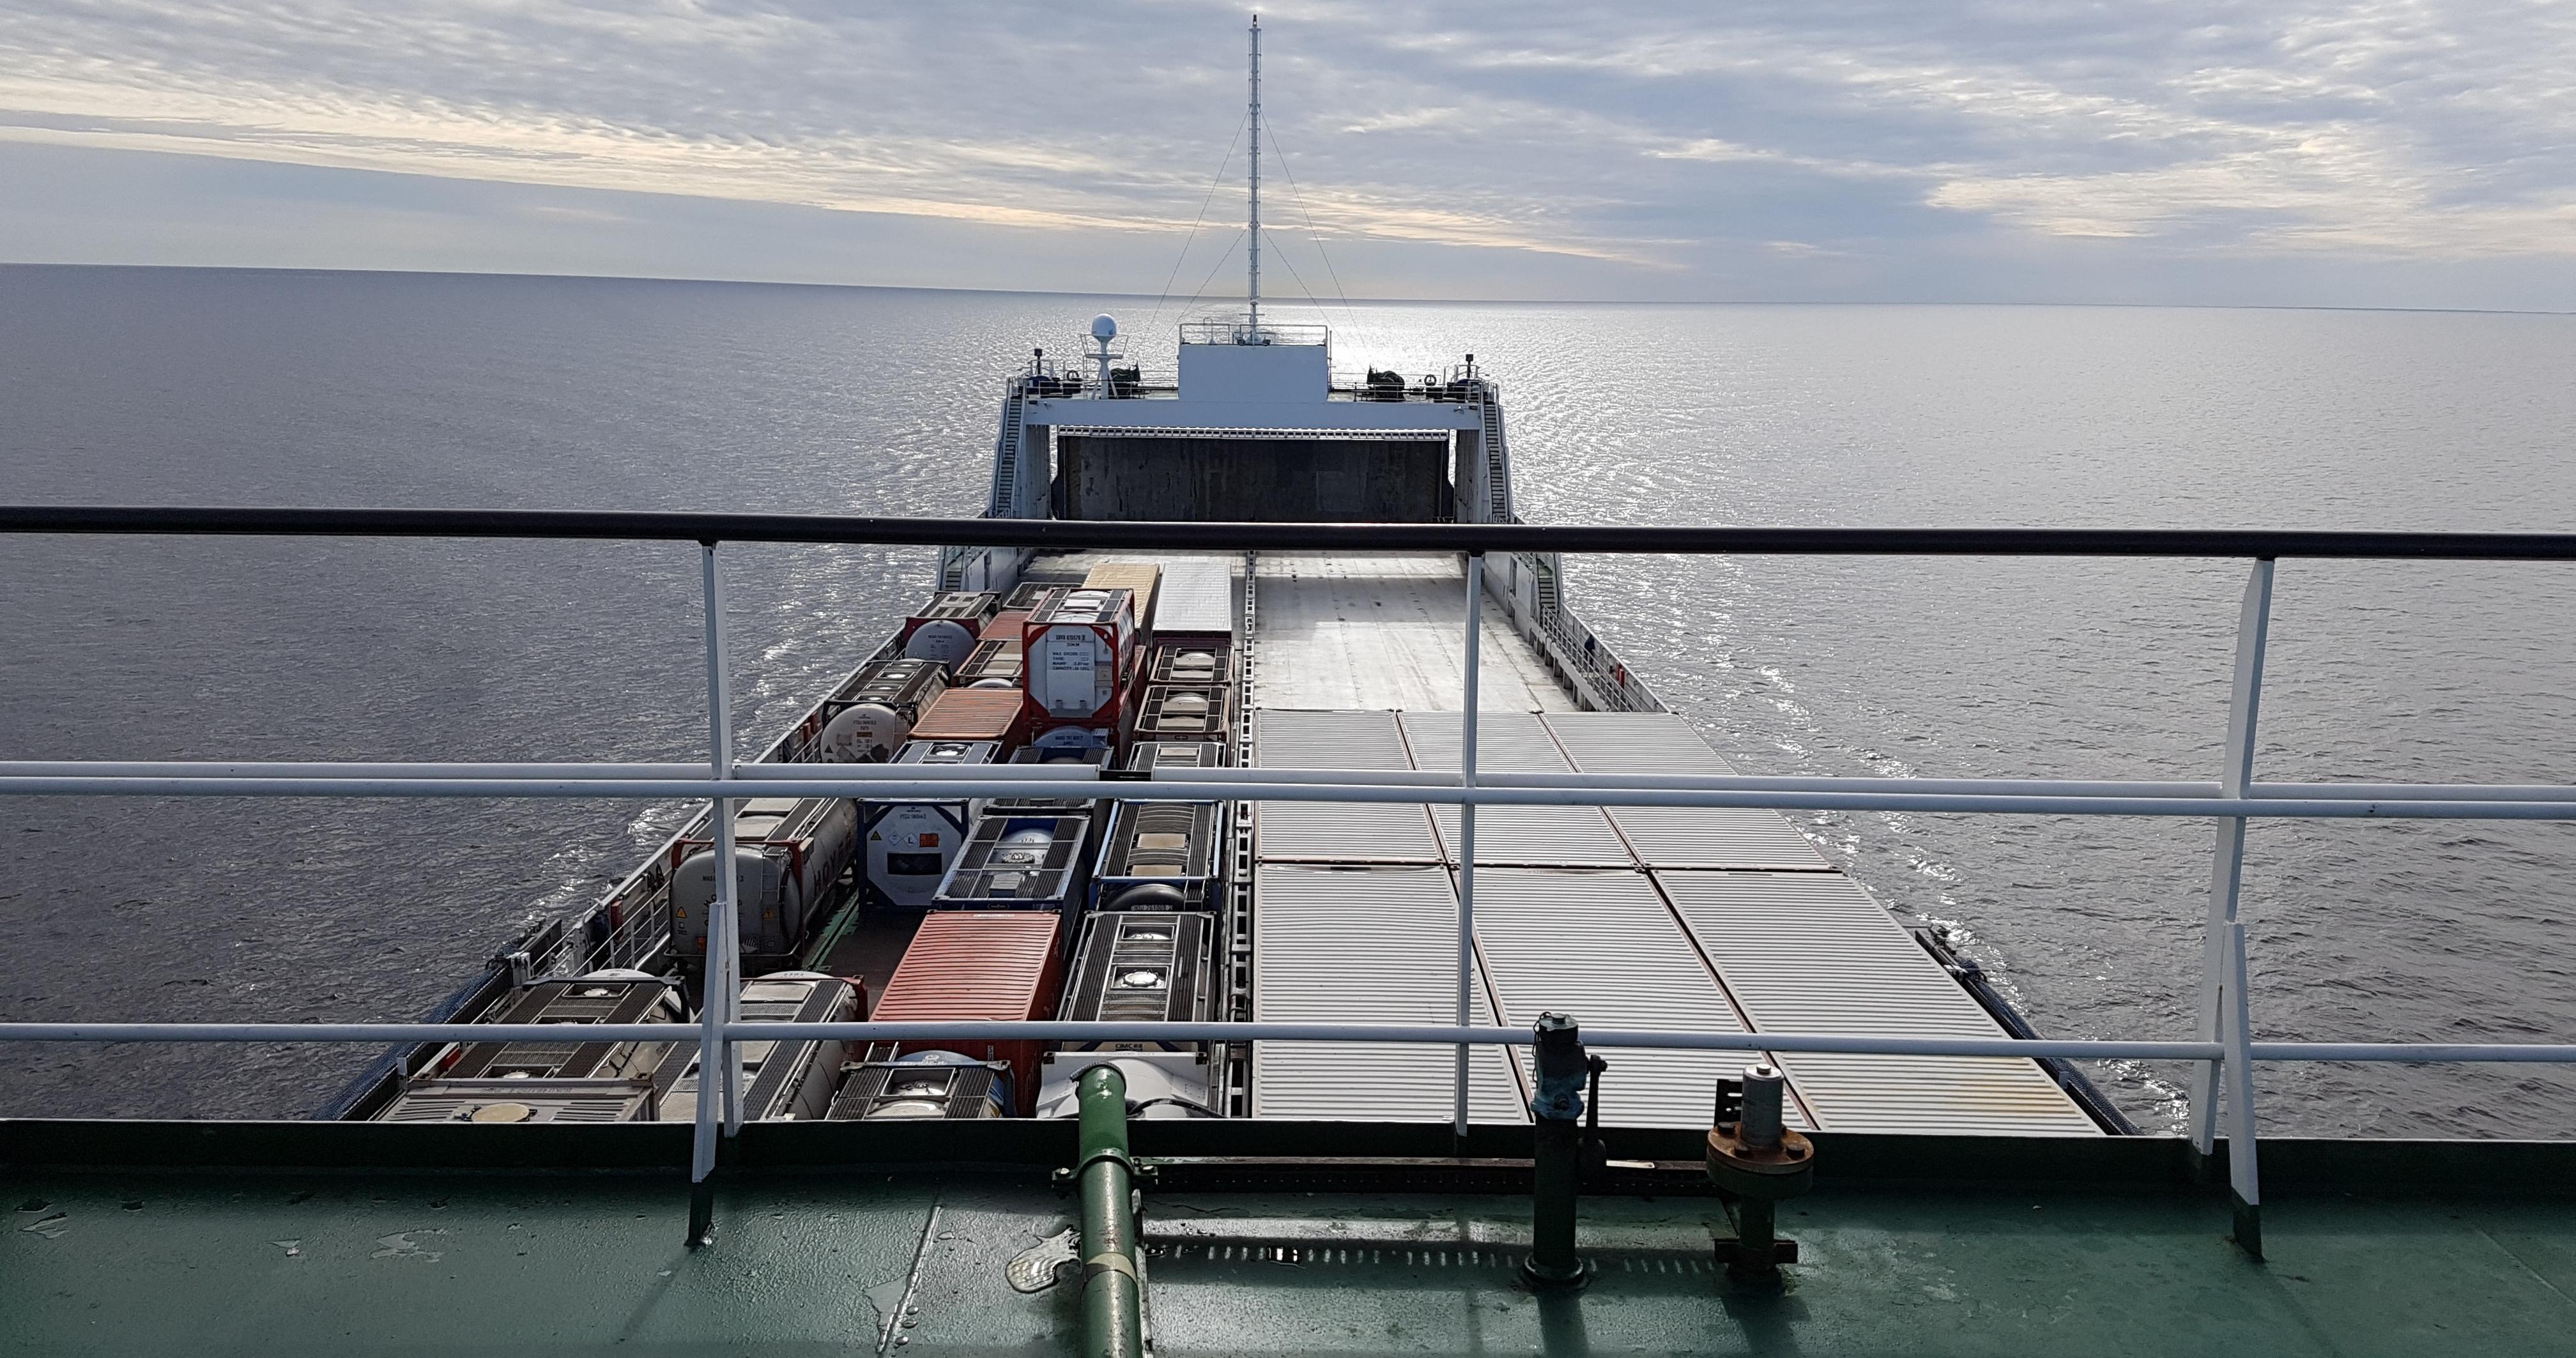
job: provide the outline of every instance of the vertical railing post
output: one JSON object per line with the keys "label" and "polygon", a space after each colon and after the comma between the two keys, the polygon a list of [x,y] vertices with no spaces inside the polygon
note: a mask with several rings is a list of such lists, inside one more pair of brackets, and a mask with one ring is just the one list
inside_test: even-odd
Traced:
{"label": "vertical railing post", "polygon": [[[2228,1107],[2230,1179],[2234,1205],[2236,1238],[2249,1254],[2261,1258],[2259,1204],[2243,928],[2239,920],[2245,818],[2218,817],[2204,944],[2203,975],[2198,1010],[2198,1037],[2225,1045],[2224,1059],[2200,1063],[2193,1080],[2190,1133],[2194,1148],[2203,1156],[2213,1151],[2222,1086]],[[2251,780],[2275,561],[2264,557],[2254,562],[2241,605],[2220,796],[2237,799],[2246,797]]]}
{"label": "vertical railing post", "polygon": [[[695,1127],[692,1160],[692,1207],[688,1241],[694,1246],[711,1242],[714,1233],[712,1172],[716,1164],[719,1138],[739,1130],[739,1102],[733,1048],[725,1029],[733,1019],[738,993],[739,926],[732,799],[718,797],[710,806],[715,891],[703,966]],[[724,639],[724,602],[715,542],[702,542],[702,567],[705,605],[711,776],[720,781],[733,777],[733,745]]]}
{"label": "vertical railing post", "polygon": [[2227,1055],[2225,1076],[2234,1237],[2244,1251],[2255,1260],[2263,1259],[2257,1162],[2257,1137],[2250,1049],[2250,1013],[2244,925],[2240,922],[2230,925],[2229,969],[2224,1023]]}
{"label": "vertical railing post", "polygon": [[[1460,807],[1459,909],[1457,943],[1456,1022],[1461,1028],[1472,1024],[1472,981],[1474,970],[1474,906],[1477,761],[1480,685],[1481,597],[1483,586],[1483,553],[1467,555],[1465,569],[1467,596],[1463,703],[1461,726],[1461,778],[1468,795]],[[1471,1046],[1462,1042],[1456,1049],[1455,1076],[1454,1135],[1463,1141],[1469,1122]]]}

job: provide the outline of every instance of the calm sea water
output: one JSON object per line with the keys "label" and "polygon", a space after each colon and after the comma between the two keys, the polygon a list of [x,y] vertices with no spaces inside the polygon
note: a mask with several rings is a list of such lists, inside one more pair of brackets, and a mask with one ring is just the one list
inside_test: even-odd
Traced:
{"label": "calm sea water", "polygon": [[[1339,359],[1425,372],[1470,350],[1506,385],[1524,516],[1550,522],[2566,529],[2576,517],[2576,317],[2123,309],[1381,305],[1334,310]],[[981,505],[1000,376],[1036,344],[1071,351],[1095,309],[1118,311],[1148,367],[1169,365],[1169,312],[1129,299],[587,280],[0,267],[0,502],[477,505],[973,514]],[[0,756],[690,759],[703,742],[694,551],[609,545],[84,538],[0,540]],[[2208,778],[2216,766],[2241,562],[1645,558],[1578,562],[1572,598],[1605,637],[1748,772]],[[64,800],[0,802],[0,1015],[15,1019],[401,1018],[419,1013],[528,921],[588,899],[666,833],[676,812],[611,804]],[[2287,1038],[2576,1041],[2576,829],[2539,824],[2264,822],[2249,833],[2247,903],[2258,1031]],[[2576,782],[2576,570],[2558,566],[2287,562],[2280,569],[2259,778]],[[2090,1037],[2187,1036],[2212,835],[2206,821],[1801,814],[1801,823],[1896,913],[1954,925],[2046,1033]],[[746,547],[731,554],[744,730],[766,735],[857,659],[928,586],[928,553]],[[299,1116],[366,1058],[314,1049],[15,1047],[0,1052],[0,1113]],[[2260,1072],[2266,1128],[2318,1134],[2549,1136],[2576,1114],[2576,1078],[2537,1068],[2278,1067]],[[2119,1067],[2096,1073],[2142,1124],[2174,1125],[2178,1071]]]}

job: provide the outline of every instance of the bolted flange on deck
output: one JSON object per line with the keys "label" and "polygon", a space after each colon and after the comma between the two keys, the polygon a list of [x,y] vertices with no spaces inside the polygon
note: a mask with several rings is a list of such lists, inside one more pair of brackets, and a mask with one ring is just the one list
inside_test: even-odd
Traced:
{"label": "bolted flange on deck", "polygon": [[1715,1124],[1707,1136],[1707,1171],[1713,1183],[1736,1199],[1730,1211],[1736,1229],[1733,1237],[1714,1241],[1716,1259],[1737,1282],[1777,1285],[1780,1264],[1797,1262],[1797,1244],[1776,1236],[1777,1202],[1806,1193],[1813,1187],[1815,1159],[1813,1144],[1802,1134],[1784,1126],[1782,1109],[1785,1081],[1780,1071],[1766,1063],[1747,1068],[1742,1079],[1718,1081]]}

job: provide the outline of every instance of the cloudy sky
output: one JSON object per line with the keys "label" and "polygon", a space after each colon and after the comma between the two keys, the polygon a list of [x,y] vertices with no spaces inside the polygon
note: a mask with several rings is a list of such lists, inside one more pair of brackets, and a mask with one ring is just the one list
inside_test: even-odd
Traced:
{"label": "cloudy sky", "polygon": [[[1779,0],[1621,5],[1282,3],[1266,10],[1266,199],[1273,291],[1379,297],[2148,302],[2576,308],[2576,2],[2417,0],[2413,2]],[[1095,0],[1050,5],[419,0],[379,4],[225,0],[0,0],[0,260],[522,271],[1152,293],[1232,290],[1240,271],[1244,4]]]}

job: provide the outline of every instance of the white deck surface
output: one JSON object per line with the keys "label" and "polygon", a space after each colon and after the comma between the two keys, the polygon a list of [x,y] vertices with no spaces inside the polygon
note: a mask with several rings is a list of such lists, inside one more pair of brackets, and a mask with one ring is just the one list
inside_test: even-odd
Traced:
{"label": "white deck surface", "polygon": [[[1479,819],[1477,940],[1486,982],[1505,1023],[1521,1026],[1551,1007],[1593,1026],[1730,1031],[2003,1037],[2002,1028],[1907,935],[1899,922],[1773,811],[1613,809],[1485,808]],[[1308,987],[1352,1001],[1385,987],[1454,985],[1454,954],[1437,946],[1442,922],[1427,915],[1419,874],[1453,875],[1460,856],[1454,809],[1274,802],[1259,806],[1256,974],[1262,1012],[1289,1012]],[[2100,1130],[2034,1061],[1797,1055],[1782,1059],[1803,1122],[1830,1130],[2093,1136]],[[1683,720],[1671,714],[1486,712],[1480,724],[1480,767],[1500,771],[1720,772],[1727,766]],[[1456,769],[1461,728],[1457,712],[1264,708],[1255,713],[1253,763],[1267,767]],[[1741,1059],[1680,1052],[1612,1052],[1603,1118],[1622,1125],[1691,1126],[1705,1122],[1710,1082]],[[1310,1053],[1282,1051],[1258,1108],[1312,1107]],[[1407,1109],[1433,1106],[1448,1084],[1426,1052],[1406,1067]],[[1385,1010],[1385,1018],[1410,1017],[1427,1002]],[[1357,865],[1427,863],[1411,870]]]}
{"label": "white deck surface", "polygon": [[[1361,708],[1459,711],[1463,706],[1466,595],[1463,568],[1454,557],[1264,556],[1258,561],[1254,706],[1285,708]],[[1481,640],[1480,707],[1516,711],[1568,711],[1576,705],[1529,644],[1500,622],[1488,600]]]}

